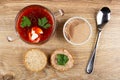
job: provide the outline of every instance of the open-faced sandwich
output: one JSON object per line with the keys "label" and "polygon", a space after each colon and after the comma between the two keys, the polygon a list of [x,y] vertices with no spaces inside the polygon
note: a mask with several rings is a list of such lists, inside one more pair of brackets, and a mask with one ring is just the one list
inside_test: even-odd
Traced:
{"label": "open-faced sandwich", "polygon": [[69,69],[72,68],[74,62],[73,58],[69,52],[67,50],[63,49],[57,49],[59,50],[55,50],[51,56],[51,63],[54,68],[60,71],[64,71]]}

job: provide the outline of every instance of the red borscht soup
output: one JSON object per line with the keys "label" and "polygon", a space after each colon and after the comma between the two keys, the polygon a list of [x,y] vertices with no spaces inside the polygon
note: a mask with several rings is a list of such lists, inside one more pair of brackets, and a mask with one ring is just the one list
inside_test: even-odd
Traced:
{"label": "red borscht soup", "polygon": [[39,43],[47,41],[50,37],[54,31],[55,23],[54,23],[55,21],[53,16],[51,12],[47,9],[41,6],[37,5],[32,5],[28,6],[21,10],[18,15],[16,19],[16,29],[18,33],[22,40],[23,40],[30,43]]}

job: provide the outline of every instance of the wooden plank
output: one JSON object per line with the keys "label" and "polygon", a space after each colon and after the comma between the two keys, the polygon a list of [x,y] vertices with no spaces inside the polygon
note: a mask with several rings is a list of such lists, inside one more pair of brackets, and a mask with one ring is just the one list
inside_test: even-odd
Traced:
{"label": "wooden plank", "polygon": [[[15,73],[16,80],[120,80],[120,25],[119,27],[120,21],[120,1],[118,0],[66,0],[0,0],[0,76],[5,73],[7,73],[11,72]],[[8,41],[7,43],[6,37],[9,35],[14,35],[15,31],[14,25],[15,23],[15,18],[20,9],[21,9],[26,6],[33,4],[37,4],[42,5],[49,8],[50,10],[54,12],[58,10],[58,9],[62,9],[65,11],[65,15],[62,17],[57,18],[58,22],[58,26],[54,35],[48,42],[42,45],[34,45],[28,44],[19,39],[14,42],[9,43]],[[56,49],[60,48],[64,48],[68,50],[72,54],[75,61],[74,67],[70,70],[63,72],[56,71],[49,63],[43,71],[36,73],[31,72],[27,70],[26,69],[23,64],[23,55],[29,48],[38,48],[44,51],[48,57],[49,57],[52,52]],[[85,44],[81,46],[73,46],[66,42],[63,36],[62,31],[63,26],[66,20],[73,16],[81,16],[85,18],[91,23],[93,31],[91,39]],[[107,6],[111,8],[112,13],[110,22],[106,25],[102,33],[101,39],[100,40],[98,49],[96,57],[94,72],[91,74],[87,74],[85,71],[88,60],[95,42],[96,32],[95,14],[102,6]]]}

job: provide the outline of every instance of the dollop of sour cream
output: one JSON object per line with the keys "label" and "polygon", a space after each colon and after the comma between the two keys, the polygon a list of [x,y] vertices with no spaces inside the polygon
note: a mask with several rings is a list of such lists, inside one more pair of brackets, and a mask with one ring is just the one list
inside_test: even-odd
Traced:
{"label": "dollop of sour cream", "polygon": [[31,40],[36,40],[34,39],[38,38],[38,33],[37,35],[33,29],[32,32]]}
{"label": "dollop of sour cream", "polygon": [[[36,33],[37,28],[36,30],[32,29],[31,32],[31,40],[34,40],[38,38],[39,36],[39,34],[43,34],[43,31],[41,31],[38,33]],[[37,32],[38,32],[38,31],[37,30]]]}

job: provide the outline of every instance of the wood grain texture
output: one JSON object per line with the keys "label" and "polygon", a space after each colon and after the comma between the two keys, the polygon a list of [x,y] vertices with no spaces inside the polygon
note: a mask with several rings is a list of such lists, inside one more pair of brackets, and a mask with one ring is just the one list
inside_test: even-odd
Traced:
{"label": "wood grain texture", "polygon": [[[15,75],[16,80],[120,80],[120,1],[118,0],[0,0],[0,80],[2,80],[1,76],[6,73],[13,72]],[[49,8],[50,10],[54,12],[58,10],[59,9],[63,9],[65,13],[66,14],[62,17],[58,17],[57,19],[58,23],[58,26],[54,35],[48,42],[42,45],[31,45],[26,43],[19,39],[14,42],[9,43],[8,41],[7,43],[6,37],[9,35],[14,35],[15,31],[14,27],[15,25],[15,18],[20,9],[21,9],[26,6],[32,4],[37,4],[42,5]],[[68,50],[72,54],[75,61],[74,67],[70,70],[63,72],[56,71],[49,63],[43,71],[36,73],[31,72],[27,70],[26,69],[23,64],[23,55],[29,48],[38,48],[44,51],[48,57],[49,57],[52,52],[56,49],[60,48],[64,48]],[[80,16],[85,18],[91,23],[93,32],[92,35],[91,39],[85,44],[81,46],[73,46],[66,42],[63,36],[62,31],[63,25],[68,18],[72,17],[73,16]],[[88,60],[92,50],[95,42],[96,32],[96,25],[95,16],[97,11],[103,6],[107,6],[111,9],[112,13],[111,14],[111,18],[110,22],[106,25],[102,33],[96,57],[94,72],[91,74],[87,74],[85,71]]]}

